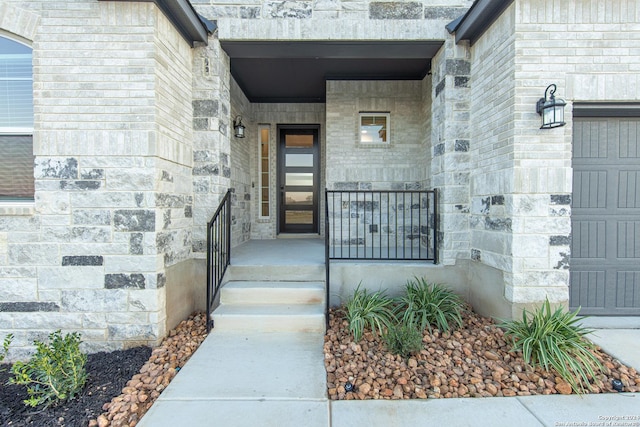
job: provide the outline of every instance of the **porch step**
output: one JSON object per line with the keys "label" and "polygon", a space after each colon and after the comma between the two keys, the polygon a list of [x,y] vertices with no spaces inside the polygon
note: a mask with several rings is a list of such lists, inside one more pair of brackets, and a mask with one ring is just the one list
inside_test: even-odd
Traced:
{"label": "porch step", "polygon": [[323,332],[325,328],[324,308],[322,304],[222,304],[213,312],[214,329],[222,331],[249,332]]}
{"label": "porch step", "polygon": [[326,272],[324,264],[286,265],[245,265],[232,263],[229,267],[225,276],[228,281],[324,281]]}
{"label": "porch step", "polygon": [[275,282],[269,281],[232,281],[225,284],[220,291],[220,304],[323,304],[325,296],[324,282],[279,281]]}

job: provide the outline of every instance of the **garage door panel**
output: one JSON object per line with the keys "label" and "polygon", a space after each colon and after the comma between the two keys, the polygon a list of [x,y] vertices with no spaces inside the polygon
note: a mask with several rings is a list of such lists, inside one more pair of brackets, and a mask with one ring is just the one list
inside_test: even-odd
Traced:
{"label": "garage door panel", "polygon": [[616,307],[625,308],[629,308],[640,307],[640,271],[618,271],[616,278]]}
{"label": "garage door panel", "polygon": [[574,176],[573,188],[574,188],[573,206],[580,208],[606,208],[607,194],[607,171],[575,171]]}
{"label": "garage door panel", "polygon": [[640,171],[628,170],[622,170],[618,172],[618,200],[617,204],[618,208],[640,208]]}
{"label": "garage door panel", "polygon": [[640,118],[575,118],[574,125],[573,182],[571,272],[570,307],[582,306],[582,314],[603,315],[640,315]]}
{"label": "garage door panel", "polygon": [[573,152],[574,158],[605,158],[608,156],[607,151],[607,142],[608,122],[604,120],[594,121],[580,121],[574,123],[574,141]]}
{"label": "garage door panel", "polygon": [[583,271],[571,273],[570,288],[570,298],[573,306],[588,307],[605,307],[605,271]]}
{"label": "garage door panel", "polygon": [[640,121],[636,120],[621,120],[619,127],[620,134],[619,143],[619,154],[620,158],[640,158],[640,143],[639,139],[640,135]]}
{"label": "garage door panel", "polygon": [[599,221],[577,220],[573,222],[572,236],[573,234],[571,253],[573,258],[579,259],[582,258],[597,258],[604,259],[606,256],[606,240],[607,236],[606,229],[606,221]]}
{"label": "garage door panel", "polygon": [[635,259],[640,258],[640,221],[618,221],[617,226],[617,258],[622,259]]}

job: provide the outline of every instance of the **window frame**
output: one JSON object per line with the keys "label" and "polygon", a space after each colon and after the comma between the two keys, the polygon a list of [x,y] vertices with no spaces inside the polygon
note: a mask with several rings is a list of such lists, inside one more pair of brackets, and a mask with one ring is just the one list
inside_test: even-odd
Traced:
{"label": "window frame", "polygon": [[[34,108],[33,85],[34,78],[33,55],[33,47],[24,41],[0,31],[0,38],[2,38],[26,47],[30,50],[31,62],[31,78],[4,78],[1,80],[10,81],[31,81],[31,88],[32,92],[31,101],[31,122],[32,126],[29,127],[19,126],[12,127],[8,126],[0,126],[0,136],[13,137],[31,137],[31,151],[33,156],[33,144],[34,128],[33,124],[34,118]],[[34,178],[34,192],[30,198],[13,198],[0,196],[0,205],[3,205],[0,209],[0,214],[13,214],[8,205],[17,205],[22,206],[35,203],[35,179],[33,176],[33,166],[30,171],[32,180]]]}
{"label": "window frame", "polygon": [[[258,213],[257,218],[261,220],[267,220],[271,218],[271,179],[272,175],[271,154],[271,125],[267,124],[259,124],[258,129],[258,195],[257,199],[258,203]],[[268,169],[265,173],[262,166],[263,160],[266,160]],[[266,141],[263,141],[262,136],[263,130],[267,130],[267,136]],[[263,157],[263,146],[265,143],[267,147],[267,155]],[[267,190],[267,201],[263,200],[263,191]],[[263,215],[263,208],[266,203],[267,209],[267,216]],[[263,177],[266,172],[266,187]]]}
{"label": "window frame", "polygon": [[[371,111],[361,111],[358,115],[358,142],[362,145],[366,145],[387,146],[391,144],[391,131],[390,133],[391,125],[391,115],[389,111],[381,111],[377,112]],[[363,128],[363,118],[379,118],[384,116],[385,122],[384,128],[386,132],[385,136],[386,140],[378,141],[380,140],[363,140],[363,135],[367,132]]]}

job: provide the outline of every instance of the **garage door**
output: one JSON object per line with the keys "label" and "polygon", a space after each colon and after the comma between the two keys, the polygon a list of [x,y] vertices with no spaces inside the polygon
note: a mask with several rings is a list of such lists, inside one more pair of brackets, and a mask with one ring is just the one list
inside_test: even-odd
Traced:
{"label": "garage door", "polygon": [[582,307],[581,314],[602,315],[640,315],[640,117],[613,118],[574,117],[573,142],[573,182],[570,304],[573,308]]}

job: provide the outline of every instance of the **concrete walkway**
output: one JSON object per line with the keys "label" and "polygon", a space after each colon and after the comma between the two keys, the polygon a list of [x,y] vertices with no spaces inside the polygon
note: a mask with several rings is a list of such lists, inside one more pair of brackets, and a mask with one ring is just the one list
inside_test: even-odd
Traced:
{"label": "concrete walkway", "polygon": [[[640,426],[640,393],[607,394],[578,396],[536,396],[501,398],[467,398],[400,401],[329,401],[326,394],[323,358],[323,337],[321,333],[276,333],[258,334],[218,333],[213,331],[140,422],[140,427],[189,426],[253,427],[266,426],[282,427],[425,426],[498,426],[507,425],[528,426],[599,425]],[[617,330],[598,329],[594,340],[607,352],[614,347],[620,360],[640,370],[640,329]]]}

